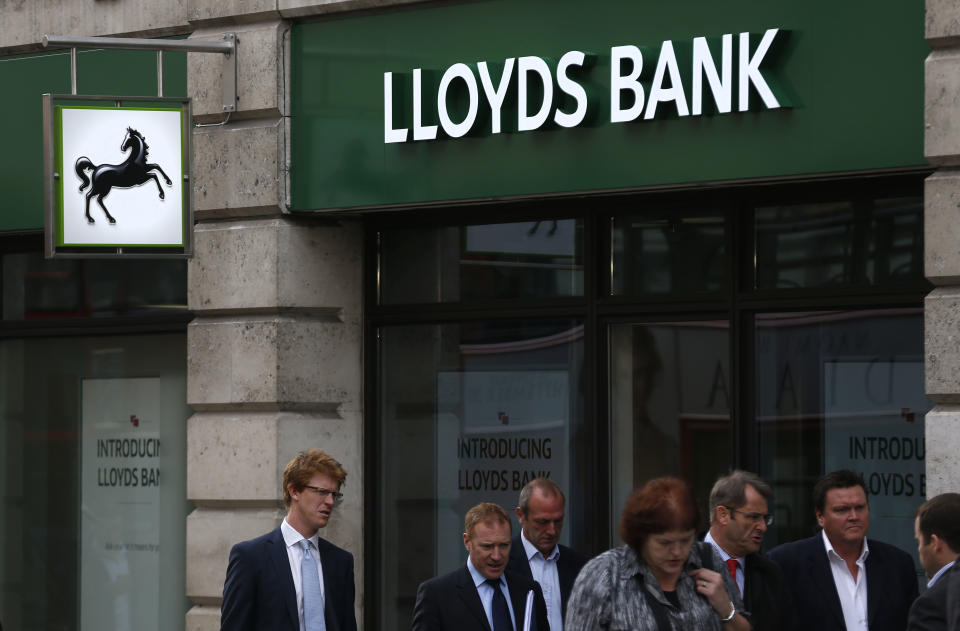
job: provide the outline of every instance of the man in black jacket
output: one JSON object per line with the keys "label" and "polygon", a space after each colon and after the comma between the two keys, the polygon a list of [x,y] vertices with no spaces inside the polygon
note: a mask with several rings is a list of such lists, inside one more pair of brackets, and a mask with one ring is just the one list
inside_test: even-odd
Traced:
{"label": "man in black jacket", "polygon": [[481,503],[469,510],[465,517],[463,540],[468,553],[467,564],[447,574],[423,582],[418,589],[411,629],[415,631],[522,631],[528,594],[533,591],[531,629],[538,631],[550,631],[543,595],[538,583],[510,570],[506,565],[510,554],[512,525],[509,517],[502,507],[491,503]]}
{"label": "man in black jacket", "polygon": [[514,536],[511,547],[508,569],[528,578],[536,580],[542,588],[547,608],[551,631],[561,631],[567,603],[576,578],[588,558],[570,548],[559,544],[565,512],[565,498],[558,485],[548,478],[538,478],[531,480],[521,491],[516,513],[522,531]]}
{"label": "man in black jacket", "polygon": [[866,484],[860,474],[849,470],[838,470],[826,474],[816,483],[813,494],[816,519],[822,531],[809,538],[779,545],[768,553],[769,558],[780,565],[797,608],[797,614],[801,628],[822,631],[850,631],[867,628],[871,631],[901,631],[906,628],[909,608],[918,595],[917,575],[912,557],[895,546],[866,537],[870,521]]}
{"label": "man in black jacket", "polygon": [[737,470],[718,479],[714,485],[709,498],[710,529],[704,540],[716,548],[741,592],[753,631],[797,629],[792,599],[779,566],[759,553],[764,534],[772,521],[770,510],[773,498],[772,489],[753,473]]}
{"label": "man in black jacket", "polygon": [[960,493],[944,493],[928,500],[916,510],[915,534],[918,544],[918,556],[928,579],[927,588],[913,603],[908,614],[908,631],[947,631],[947,597],[951,582],[955,580],[950,571],[960,554]]}

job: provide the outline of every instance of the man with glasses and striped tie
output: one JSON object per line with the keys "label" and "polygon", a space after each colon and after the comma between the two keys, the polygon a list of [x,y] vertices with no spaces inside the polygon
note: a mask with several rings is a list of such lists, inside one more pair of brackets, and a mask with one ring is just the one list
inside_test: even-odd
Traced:
{"label": "man with glasses and striped tie", "polygon": [[300,453],[286,466],[283,476],[283,497],[288,513],[278,528],[257,538],[236,544],[230,553],[224,588],[221,615],[221,631],[357,631],[354,607],[354,563],[352,554],[319,537],[318,530],[326,526],[334,508],[343,499],[340,490],[347,474],[338,461],[320,450],[313,449]]}
{"label": "man with glasses and striped tie", "polygon": [[747,471],[735,470],[715,482],[709,498],[709,510],[710,528],[704,540],[716,548],[740,591],[754,631],[789,631],[797,627],[792,600],[782,572],[778,565],[759,553],[764,535],[774,519],[770,512],[773,496],[771,488],[756,475]]}

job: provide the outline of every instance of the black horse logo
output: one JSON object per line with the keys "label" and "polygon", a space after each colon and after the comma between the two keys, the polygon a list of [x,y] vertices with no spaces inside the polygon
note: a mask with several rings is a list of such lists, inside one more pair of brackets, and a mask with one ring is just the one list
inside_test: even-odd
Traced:
{"label": "black horse logo", "polygon": [[124,152],[130,149],[130,154],[124,162],[118,165],[104,164],[95,166],[87,157],[79,157],[75,164],[75,171],[83,182],[79,188],[80,193],[91,183],[91,179],[86,176],[86,170],[92,170],[92,186],[86,194],[85,213],[88,223],[95,223],[89,212],[90,200],[94,196],[104,212],[110,224],[115,224],[116,220],[111,215],[103,203],[103,198],[108,195],[113,187],[128,188],[141,185],[150,179],[156,182],[161,201],[165,196],[156,174],[151,171],[159,171],[168,186],[172,185],[171,180],[159,165],[147,163],[148,148],[145,137],[136,130],[129,127],[120,148]]}

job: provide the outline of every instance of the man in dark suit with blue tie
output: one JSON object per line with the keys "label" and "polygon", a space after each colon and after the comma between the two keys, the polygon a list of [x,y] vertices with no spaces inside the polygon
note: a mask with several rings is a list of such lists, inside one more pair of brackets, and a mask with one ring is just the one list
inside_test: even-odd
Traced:
{"label": "man in dark suit with blue tie", "polygon": [[512,539],[508,569],[540,584],[546,603],[551,631],[561,631],[567,603],[577,576],[589,558],[568,547],[559,544],[565,513],[565,498],[559,486],[549,478],[536,478],[524,486],[520,493],[516,514],[522,529]]}
{"label": "man in dark suit with blue tie", "polygon": [[951,571],[960,553],[960,493],[944,493],[928,500],[917,509],[915,520],[915,537],[918,543],[918,557],[928,579],[927,588],[914,602],[909,612],[908,631],[947,631],[947,597],[950,584],[956,578],[956,573]]}
{"label": "man in dark suit with blue tie", "polygon": [[502,507],[491,503],[481,503],[468,511],[465,518],[464,544],[468,553],[467,564],[448,574],[431,579],[419,585],[412,623],[412,631],[523,631],[527,598],[530,591],[534,593],[530,630],[549,631],[545,604],[539,584],[506,569],[511,545],[511,521]]}
{"label": "man in dark suit with blue tie", "polygon": [[770,551],[769,557],[780,565],[794,598],[800,628],[822,631],[901,631],[906,628],[908,611],[917,594],[917,576],[911,556],[894,546],[865,537],[869,526],[869,509],[865,484],[860,474],[840,469],[823,476],[814,487],[815,514],[822,531],[810,538],[782,545]]}
{"label": "man in dark suit with blue tie", "polygon": [[319,450],[311,449],[296,456],[286,467],[283,476],[283,496],[288,513],[278,528],[257,538],[236,544],[230,552],[221,608],[221,631],[357,631],[354,607],[355,588],[352,554],[317,536],[319,529],[326,526],[333,510],[342,498],[340,490],[347,473],[334,458]]}

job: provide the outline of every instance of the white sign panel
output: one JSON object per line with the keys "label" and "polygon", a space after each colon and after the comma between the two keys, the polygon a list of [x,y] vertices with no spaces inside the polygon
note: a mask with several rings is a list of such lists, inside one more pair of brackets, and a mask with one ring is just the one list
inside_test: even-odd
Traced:
{"label": "white sign panel", "polygon": [[133,378],[129,379],[86,379],[82,385],[81,578],[81,631],[147,631],[158,629],[160,578],[160,467],[159,412],[162,408],[160,378]]}
{"label": "white sign panel", "polygon": [[101,108],[63,106],[59,108],[60,141],[59,162],[55,167],[61,179],[60,233],[60,246],[184,246],[184,178],[185,166],[182,162],[182,110],[178,109]]}
{"label": "white sign panel", "polygon": [[566,491],[568,487],[567,443],[570,402],[568,371],[495,371],[445,372],[438,374],[437,496],[438,500],[437,546],[438,572],[451,570],[466,559],[462,539],[464,515],[469,508],[481,502],[497,503],[513,515],[520,491],[527,482],[537,477],[549,477]]}
{"label": "white sign panel", "polygon": [[923,362],[887,361],[828,362],[824,365],[825,423],[824,449],[825,471],[849,469],[862,474],[868,489],[871,519],[869,536],[893,544],[908,552],[915,553],[916,547],[913,537],[914,510],[925,500],[925,464],[924,415],[932,406],[923,389],[924,369]]}

